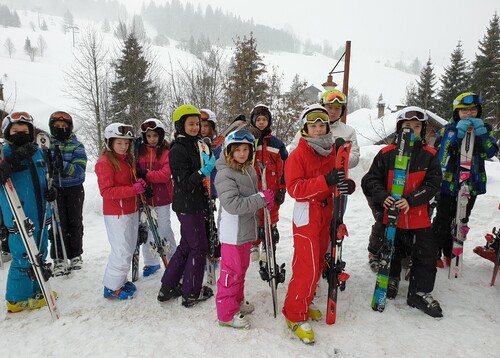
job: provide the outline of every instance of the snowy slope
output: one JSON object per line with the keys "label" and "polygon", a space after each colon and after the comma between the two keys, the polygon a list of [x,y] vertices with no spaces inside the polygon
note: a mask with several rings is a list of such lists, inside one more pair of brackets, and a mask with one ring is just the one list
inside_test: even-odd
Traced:
{"label": "snowy slope", "polygon": [[[100,357],[144,357],[164,355],[183,357],[201,356],[278,357],[368,357],[372,356],[433,357],[444,356],[467,357],[496,357],[499,351],[498,330],[500,322],[500,282],[494,287],[488,287],[493,264],[471,253],[473,247],[484,243],[484,235],[494,226],[500,226],[500,163],[487,163],[488,179],[488,193],[479,197],[471,217],[469,239],[465,244],[464,277],[448,281],[446,270],[439,270],[434,295],[442,304],[444,319],[434,319],[406,305],[407,283],[402,282],[399,296],[389,303],[384,313],[373,312],[370,306],[376,276],[368,268],[366,247],[373,218],[360,188],[350,197],[345,219],[350,235],[344,242],[344,257],[350,277],[346,291],[339,294],[337,324],[328,327],[324,322],[312,322],[318,340],[314,346],[306,346],[295,339],[285,326],[283,316],[273,319],[270,289],[259,277],[257,264],[252,263],[247,275],[246,296],[257,308],[250,318],[252,328],[246,332],[217,327],[214,299],[189,309],[182,307],[179,301],[160,304],[156,300],[161,274],[139,279],[137,297],[127,302],[111,302],[102,298],[102,279],[109,250],[102,214],[102,202],[91,162],[85,184],[86,196],[84,211],[85,234],[84,241],[84,268],[68,278],[55,278],[50,281],[59,296],[58,304],[63,318],[52,324],[48,309],[14,314],[5,314],[4,288],[8,270],[0,271],[0,343],[2,357],[61,357],[65,356]],[[15,109],[31,111],[42,128],[51,111],[73,105],[62,94],[63,82],[62,70],[71,62],[71,35],[60,34],[58,24],[47,21],[51,31],[42,34],[48,44],[48,54],[32,64],[22,52],[22,45],[16,44],[18,51],[11,60],[4,52],[0,56],[0,68],[8,99],[15,85],[17,89]],[[281,209],[279,227],[282,238],[277,249],[278,262],[286,262],[288,280],[278,288],[280,307],[283,302],[290,277],[291,259],[293,254],[291,220],[294,201],[288,197]],[[267,56],[283,63],[283,68],[292,68],[306,78],[317,76],[321,84],[325,72],[330,70],[333,61],[329,59],[313,62],[286,54]],[[350,174],[358,185],[380,147],[362,146],[360,163]],[[384,81],[395,89],[404,87],[397,71],[388,69]],[[8,36],[24,39],[30,29],[1,29],[0,43]],[[349,124],[369,132],[366,116],[349,116]],[[191,56],[171,48],[158,50],[165,56],[169,54],[180,61],[188,61]],[[323,312],[326,307],[326,285],[323,280],[323,290],[316,302]],[[377,83],[370,74],[376,71],[367,71],[362,84]],[[179,225],[173,213],[173,229],[179,241]],[[354,81],[359,67],[352,66]],[[384,92],[387,103],[396,103],[393,99],[389,100]],[[376,88],[375,97],[382,91]],[[360,82],[359,91],[365,92]]]}

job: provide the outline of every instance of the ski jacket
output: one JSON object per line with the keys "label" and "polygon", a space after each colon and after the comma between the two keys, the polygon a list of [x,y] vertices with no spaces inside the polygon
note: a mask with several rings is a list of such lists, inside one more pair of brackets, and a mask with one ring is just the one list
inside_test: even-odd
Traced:
{"label": "ski jacket", "polygon": [[150,184],[154,195],[152,198],[147,199],[148,205],[159,206],[164,206],[172,203],[173,193],[173,186],[169,162],[169,150],[163,150],[161,157],[157,160],[157,149],[147,145],[141,144],[145,146],[146,152],[141,155],[139,155],[138,162],[140,168],[147,171],[145,180]]}
{"label": "ski jacket", "polygon": [[[216,168],[211,172],[210,176],[211,190],[211,197],[214,199],[218,197],[217,188],[216,190],[215,184],[215,180],[217,172]],[[211,147],[212,152],[216,159],[219,159],[221,153],[222,147],[222,145],[219,145],[219,146],[215,148]],[[217,139],[217,135],[211,140],[213,141]]]}
{"label": "ski jacket", "polygon": [[[469,190],[472,195],[478,195],[486,193],[486,185],[487,179],[485,167],[485,159],[491,158],[497,153],[499,149],[497,145],[491,125],[483,123],[488,132],[480,136],[475,136],[471,169],[471,174],[468,180]],[[449,149],[449,159],[443,174],[443,179],[441,185],[441,193],[456,196],[459,190],[460,154],[462,139],[456,138],[455,142],[450,144]],[[452,118],[447,125],[438,132],[434,146],[439,151],[443,136],[447,129],[455,129],[458,122]]]}
{"label": "ski jacket", "polygon": [[[435,195],[438,191],[441,180],[441,171],[437,156],[436,150],[427,145],[423,145],[421,141],[415,141],[414,147],[412,152],[403,192],[403,198],[407,200],[410,207],[409,211],[405,215],[402,210],[399,213],[397,227],[403,229],[415,229],[428,227],[431,225],[428,207],[428,203]],[[361,184],[364,193],[369,192],[371,196],[372,203],[383,207],[383,203],[391,192],[394,173],[394,161],[397,150],[396,144],[390,144],[380,150],[375,157],[369,170],[362,179]],[[384,224],[387,224],[387,210],[384,210]]]}
{"label": "ski jacket", "polygon": [[139,202],[137,194],[133,186],[134,180],[131,167],[125,160],[125,155],[120,155],[114,154],[118,161],[120,169],[116,172],[108,157],[110,152],[106,152],[99,159],[95,167],[95,172],[97,176],[99,189],[103,200],[103,215],[124,215],[131,214],[137,211]]}
{"label": "ski jacket", "polygon": [[207,193],[202,184],[204,176],[200,171],[201,167],[200,156],[197,143],[198,138],[179,135],[172,145],[169,155],[170,165],[171,172],[174,184],[174,188],[172,208],[175,212],[187,214],[202,213],[208,209]]}
{"label": "ski jacket", "polygon": [[79,142],[75,134],[72,134],[68,139],[61,141],[52,138],[50,147],[53,163],[55,156],[55,151],[56,147],[60,150],[63,161],[63,173],[55,173],[53,182],[56,187],[70,187],[79,185],[83,183],[85,179],[85,173],[87,162],[87,155],[83,144]]}
{"label": "ski jacket", "polygon": [[[348,168],[350,169],[356,167],[359,161],[360,153],[359,144],[358,146],[356,133],[354,128],[344,123],[340,120],[338,120],[330,125],[330,132],[333,136],[334,140],[338,138],[342,138],[346,141],[351,141],[352,145],[349,158]],[[294,138],[288,148],[290,152],[294,150],[297,146],[301,137],[302,137],[301,130],[299,130],[296,134]]]}
{"label": "ski jacket", "polygon": [[319,205],[323,207],[332,202],[333,186],[329,187],[324,176],[328,173],[335,167],[335,149],[326,158],[315,152],[313,148],[308,145],[307,141],[301,138],[296,149],[291,154],[285,164],[285,171],[286,187],[290,196],[296,200],[294,211],[294,218],[296,214],[296,208],[298,203],[305,203],[312,205]]}
{"label": "ski jacket", "polygon": [[218,171],[215,182],[219,195],[221,206],[218,219],[219,239],[221,243],[236,245],[240,245],[254,241],[258,233],[257,231],[259,214],[258,210],[266,206],[266,202],[263,195],[259,194],[257,184],[257,177],[254,167],[249,167],[243,171],[237,171],[228,166],[223,155],[216,161],[216,166]]}
{"label": "ski jacket", "polygon": [[[52,214],[51,207],[46,205],[44,194],[47,188],[46,177],[46,166],[44,153],[39,147],[31,158],[23,160],[19,169],[11,174],[10,178],[22,204],[26,217],[32,220],[35,226],[39,231],[42,227],[44,221],[49,222]],[[17,228],[13,223],[13,214],[11,210],[4,190],[0,190],[0,205],[2,212],[4,225],[8,228],[9,232],[13,233],[17,232]],[[4,157],[7,158],[12,154],[12,146],[6,143],[3,147]]]}
{"label": "ski jacket", "polygon": [[262,179],[260,170],[257,161],[259,161],[266,166],[266,179],[267,189],[272,190],[275,194],[280,188],[285,188],[284,171],[284,164],[288,157],[288,153],[283,142],[271,134],[271,131],[258,140],[256,149],[254,166],[257,173],[259,182],[258,186],[259,190],[262,190]]}

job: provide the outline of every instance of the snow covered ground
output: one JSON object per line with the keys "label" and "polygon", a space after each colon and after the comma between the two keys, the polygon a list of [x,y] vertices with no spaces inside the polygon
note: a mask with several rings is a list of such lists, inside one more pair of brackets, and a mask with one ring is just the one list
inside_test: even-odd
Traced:
{"label": "snow covered ground", "polygon": [[[407,282],[402,282],[398,298],[389,302],[384,313],[373,312],[370,305],[375,279],[368,265],[366,248],[372,220],[371,214],[361,190],[357,190],[350,199],[345,219],[350,235],[344,242],[344,257],[350,277],[345,291],[339,294],[337,323],[329,327],[324,321],[312,323],[318,342],[313,346],[306,346],[293,336],[285,326],[283,315],[273,318],[270,289],[259,277],[257,264],[252,262],[247,275],[246,298],[257,307],[250,317],[252,327],[247,332],[218,327],[214,299],[188,309],[183,307],[179,301],[160,304],[156,299],[160,284],[161,273],[137,281],[138,292],[133,300],[122,302],[108,301],[102,297],[102,279],[109,249],[102,214],[102,202],[98,191],[95,174],[89,171],[85,184],[86,196],[84,212],[85,230],[83,268],[70,276],[54,278],[50,282],[59,295],[58,303],[62,317],[53,324],[46,308],[36,311],[6,314],[3,292],[0,296],[2,357],[117,356],[144,357],[167,354],[182,357],[193,356],[332,357],[360,357],[377,356],[430,357],[445,356],[468,357],[498,357],[498,329],[500,322],[500,281],[493,287],[489,286],[493,264],[471,253],[473,247],[484,243],[484,235],[495,225],[500,226],[500,212],[497,208],[500,200],[500,163],[488,163],[489,193],[479,197],[471,217],[469,239],[465,244],[464,277],[449,281],[446,269],[439,269],[434,294],[441,304],[444,312],[444,319],[434,319],[406,305]],[[288,269],[286,283],[278,287],[279,305],[282,306],[290,276],[291,259],[293,254],[291,220],[294,201],[288,196],[281,210],[279,226],[282,238],[277,249],[278,262],[285,262]],[[363,147],[360,164],[351,173],[357,184],[368,168],[379,147]],[[322,292],[316,302],[324,313],[326,306],[326,282],[322,281]],[[8,270],[0,271],[0,293],[3,289]],[[173,229],[179,241],[179,225],[174,214]]]}

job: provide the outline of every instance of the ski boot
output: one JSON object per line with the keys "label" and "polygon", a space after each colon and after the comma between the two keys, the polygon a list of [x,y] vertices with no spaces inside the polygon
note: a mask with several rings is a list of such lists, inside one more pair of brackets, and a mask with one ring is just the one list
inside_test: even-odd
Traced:
{"label": "ski boot", "polygon": [[311,325],[306,321],[293,322],[285,318],[286,323],[287,325],[297,337],[299,337],[302,342],[306,344],[313,344],[315,343],[314,332],[312,329]]}
{"label": "ski boot", "polygon": [[219,320],[219,325],[223,327],[231,327],[237,329],[248,329],[250,328],[250,324],[247,317],[243,314],[241,312],[237,312],[233,317],[231,321],[225,322]]}
{"label": "ski boot", "polygon": [[191,307],[197,304],[197,303],[205,301],[214,295],[212,289],[206,286],[202,286],[202,288],[199,295],[191,295],[187,297],[183,297],[182,300],[182,305],[185,307]]}
{"label": "ski boot", "polygon": [[442,310],[438,301],[434,299],[430,293],[417,292],[413,294],[408,293],[407,304],[412,307],[414,307],[435,318],[443,317]]}

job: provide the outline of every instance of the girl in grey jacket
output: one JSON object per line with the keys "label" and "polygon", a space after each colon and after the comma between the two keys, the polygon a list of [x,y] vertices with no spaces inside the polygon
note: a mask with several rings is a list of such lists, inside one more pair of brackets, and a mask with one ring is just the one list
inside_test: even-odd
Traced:
{"label": "girl in grey jacket", "polygon": [[251,313],[254,309],[253,305],[244,300],[244,285],[245,277],[250,261],[250,247],[257,234],[258,220],[258,210],[266,206],[270,209],[274,204],[274,199],[272,191],[258,192],[256,172],[252,165],[254,137],[249,130],[241,129],[228,134],[224,144],[224,154],[216,161],[217,175],[215,181],[215,185],[221,205],[218,223],[221,246],[221,258],[220,275],[217,285],[216,305],[219,325],[243,329],[249,328],[249,322],[245,314]]}

